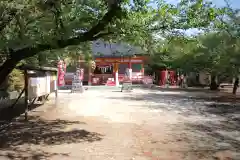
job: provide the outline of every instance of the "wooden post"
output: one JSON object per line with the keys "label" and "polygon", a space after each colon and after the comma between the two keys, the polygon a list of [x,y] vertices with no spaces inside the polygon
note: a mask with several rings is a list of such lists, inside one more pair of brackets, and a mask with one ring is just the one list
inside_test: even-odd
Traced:
{"label": "wooden post", "polygon": [[28,118],[28,93],[29,95],[28,90],[28,74],[27,70],[24,70],[24,74],[25,84],[24,88],[25,92],[25,96],[24,100],[25,104],[25,119],[27,122]]}
{"label": "wooden post", "polygon": [[58,68],[55,82],[55,87],[54,85],[55,89],[55,98],[59,97],[58,96],[58,81],[59,75],[58,77],[59,71],[58,70],[59,70]]}

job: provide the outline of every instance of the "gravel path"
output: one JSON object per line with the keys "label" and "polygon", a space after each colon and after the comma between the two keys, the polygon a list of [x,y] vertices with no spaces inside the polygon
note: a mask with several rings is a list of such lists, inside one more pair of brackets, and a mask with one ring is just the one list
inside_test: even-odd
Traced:
{"label": "gravel path", "polygon": [[164,92],[156,90],[142,89],[139,88],[129,93],[122,93],[115,89],[111,90],[97,89],[87,91],[83,94],[60,93],[57,101],[48,103],[47,105],[38,108],[31,113],[29,122],[23,122],[21,119],[13,123],[11,127],[1,134],[0,139],[0,159],[20,159],[81,160],[176,160],[211,160],[240,159],[240,113],[238,104],[221,103],[217,103],[206,97],[214,95],[207,95],[199,92],[167,91]]}

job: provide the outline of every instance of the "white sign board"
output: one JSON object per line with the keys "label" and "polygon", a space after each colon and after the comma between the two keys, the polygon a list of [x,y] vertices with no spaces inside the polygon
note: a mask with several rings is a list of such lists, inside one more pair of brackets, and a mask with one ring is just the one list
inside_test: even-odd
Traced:
{"label": "white sign board", "polygon": [[30,78],[30,86],[37,86],[41,83],[40,82],[38,78],[32,78],[34,77]]}

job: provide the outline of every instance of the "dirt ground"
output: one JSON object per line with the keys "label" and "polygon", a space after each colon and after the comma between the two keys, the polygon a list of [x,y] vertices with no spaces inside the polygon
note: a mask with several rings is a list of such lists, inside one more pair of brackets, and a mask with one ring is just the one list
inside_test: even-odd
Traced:
{"label": "dirt ground", "polygon": [[57,101],[53,99],[43,106],[37,108],[30,113],[28,122],[23,121],[21,117],[0,133],[0,160],[16,159],[27,160],[38,160],[42,159],[49,160],[150,160],[240,160],[240,107],[237,103],[215,102],[214,95],[197,92],[171,91],[163,91],[137,88],[130,92],[123,93],[116,89],[95,89],[86,91],[84,94],[76,93],[60,92]]}

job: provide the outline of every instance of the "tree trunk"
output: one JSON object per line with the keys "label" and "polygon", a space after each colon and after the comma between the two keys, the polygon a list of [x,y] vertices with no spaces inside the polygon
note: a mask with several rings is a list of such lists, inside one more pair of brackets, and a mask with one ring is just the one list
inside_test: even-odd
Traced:
{"label": "tree trunk", "polygon": [[210,90],[218,90],[218,86],[216,80],[216,76],[214,75],[212,76],[211,77]]}
{"label": "tree trunk", "polygon": [[239,79],[240,78],[236,77],[233,88],[233,92],[231,93],[236,94],[237,90],[237,89],[239,86]]}
{"label": "tree trunk", "polygon": [[1,76],[0,81],[0,85],[2,85],[4,81],[5,81],[7,77],[12,71],[16,66],[19,61],[14,59],[8,59],[3,63],[4,64],[0,66],[0,78]]}

